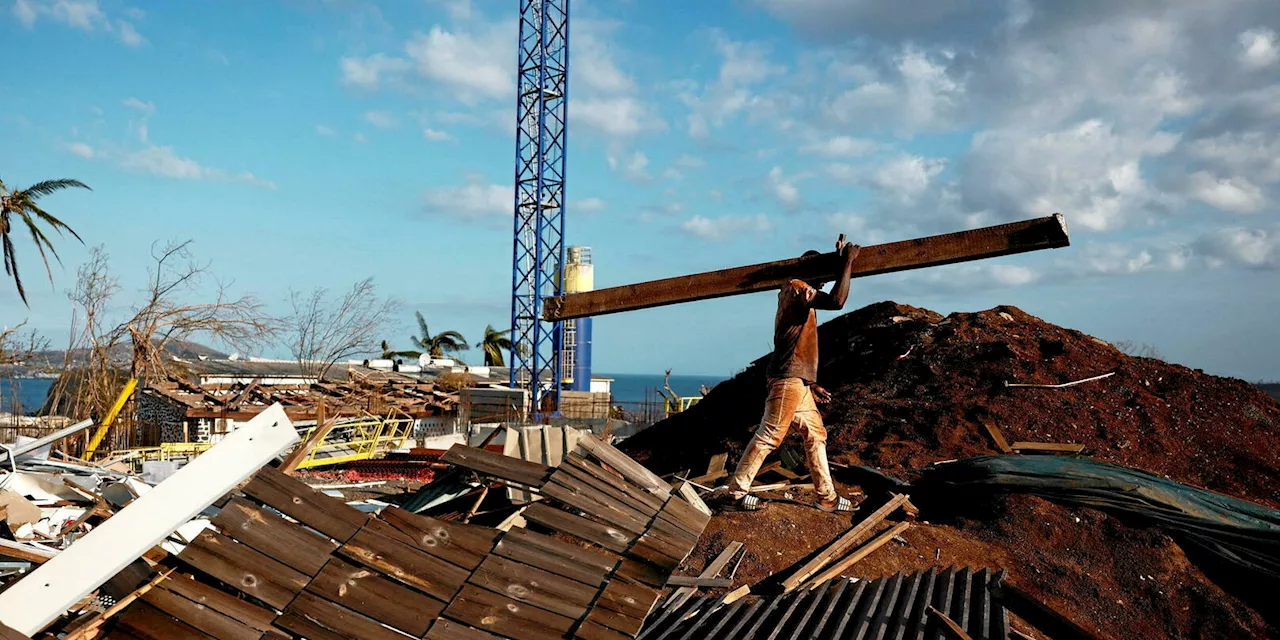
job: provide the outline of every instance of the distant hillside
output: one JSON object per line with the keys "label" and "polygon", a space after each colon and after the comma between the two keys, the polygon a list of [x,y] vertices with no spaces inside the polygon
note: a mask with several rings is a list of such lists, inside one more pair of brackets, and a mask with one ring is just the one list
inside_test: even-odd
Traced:
{"label": "distant hillside", "polygon": [[1280,382],[1273,382],[1269,383],[1258,383],[1257,386],[1273,398],[1280,402]]}
{"label": "distant hillside", "polygon": [[[24,366],[7,368],[0,372],[21,377],[27,373],[54,372],[61,371],[68,358],[67,350],[47,350],[39,353]],[[202,356],[213,359],[225,359],[230,355],[207,346],[190,341],[174,340],[166,344],[165,351],[176,357],[186,359],[197,359]],[[115,346],[110,352],[110,356],[113,361],[120,364],[128,363],[132,353],[132,343],[127,341]],[[87,360],[88,349],[74,349],[69,352],[69,361],[72,367],[84,364]]]}

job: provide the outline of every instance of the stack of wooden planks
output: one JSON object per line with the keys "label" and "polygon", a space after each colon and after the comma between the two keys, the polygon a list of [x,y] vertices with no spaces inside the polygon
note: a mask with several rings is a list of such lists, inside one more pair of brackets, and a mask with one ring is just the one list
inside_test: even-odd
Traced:
{"label": "stack of wooden planks", "polygon": [[611,640],[636,636],[667,578],[693,547],[710,517],[677,491],[614,448],[589,437],[556,469],[459,445],[445,459],[514,484],[526,486],[544,497],[525,511],[526,519],[574,541],[523,529],[507,531],[437,520],[392,507],[373,517],[271,468],[264,468],[236,495],[226,502],[212,524],[176,557],[182,569],[143,593],[119,615],[107,638],[214,638],[225,640],[286,638],[400,640],[407,636],[440,640],[505,638]]}

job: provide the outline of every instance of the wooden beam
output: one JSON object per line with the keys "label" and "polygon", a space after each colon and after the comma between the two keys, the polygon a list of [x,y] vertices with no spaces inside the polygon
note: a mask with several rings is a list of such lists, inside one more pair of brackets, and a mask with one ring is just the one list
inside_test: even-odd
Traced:
{"label": "wooden beam", "polygon": [[851,548],[889,515],[909,501],[905,494],[893,494],[889,501],[833,542],[819,554],[782,582],[784,593],[789,593],[805,583],[808,578],[820,570],[829,562]]}
{"label": "wooden beam", "polygon": [[910,522],[901,522],[884,531],[865,545],[859,548],[847,557],[833,565],[821,574],[811,580],[806,584],[806,588],[811,588],[838,576],[843,571],[873,552],[910,527]]}
{"label": "wooden beam", "polygon": [[671,576],[667,581],[667,586],[695,587],[718,588],[726,588],[732,585],[732,580],[725,578],[706,578],[690,576]]}
{"label": "wooden beam", "polygon": [[1101,636],[1095,635],[1057,611],[1031,596],[1015,585],[1008,582],[990,587],[992,596],[1008,610],[1040,631],[1057,640],[1100,640]]}
{"label": "wooden beam", "polygon": [[325,421],[323,402],[317,407],[317,426],[313,432],[306,441],[298,445],[293,451],[289,453],[277,469],[284,474],[292,475],[303,460],[317,447],[321,444],[337,423],[337,416]]}
{"label": "wooden beam", "polygon": [[187,464],[172,476],[149,491],[0,594],[0,621],[28,635],[35,634],[85,596],[224,495],[298,439],[297,433],[277,403]]}
{"label": "wooden beam", "polygon": [[[835,281],[843,268],[842,260],[836,252],[790,259],[552,297],[544,299],[544,320],[556,321],[621,312],[781,288],[792,279]],[[1059,213],[1052,216],[972,230],[864,247],[854,263],[853,277],[862,277],[1008,255],[1069,245],[1065,220]]]}
{"label": "wooden beam", "polygon": [[972,640],[971,636],[966,633],[962,627],[948,616],[933,606],[928,606],[927,611],[946,627],[949,631],[949,636],[955,640]]}
{"label": "wooden beam", "polygon": [[1084,450],[1085,445],[1081,444],[1057,443],[1023,442],[1015,442],[1010,446],[1013,450],[1018,451],[1077,454]]}
{"label": "wooden beam", "polygon": [[1004,454],[1012,454],[1013,450],[1010,446],[1002,432],[991,420],[983,420],[982,422],[988,434],[1000,452]]}

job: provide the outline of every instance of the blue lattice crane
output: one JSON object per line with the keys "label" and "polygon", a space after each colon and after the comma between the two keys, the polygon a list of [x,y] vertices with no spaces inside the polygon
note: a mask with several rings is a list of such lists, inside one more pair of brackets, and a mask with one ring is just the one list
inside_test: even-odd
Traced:
{"label": "blue lattice crane", "polygon": [[562,287],[561,266],[565,261],[564,226],[565,168],[567,125],[569,29],[569,0],[520,0],[518,63],[512,319],[511,386],[530,389],[535,413],[541,416],[557,410],[562,376],[560,350],[563,338],[562,324],[541,321],[543,298],[558,295]]}

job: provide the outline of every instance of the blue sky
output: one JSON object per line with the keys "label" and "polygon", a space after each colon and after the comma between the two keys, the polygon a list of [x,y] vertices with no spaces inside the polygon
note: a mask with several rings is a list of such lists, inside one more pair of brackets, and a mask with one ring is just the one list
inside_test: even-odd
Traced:
{"label": "blue sky", "polygon": [[[572,12],[567,237],[594,248],[597,287],[794,256],[811,247],[826,250],[839,232],[868,244],[1063,212],[1074,235],[1070,249],[857,281],[848,308],[887,299],[948,313],[1012,304],[1040,317],[1108,339],[1154,344],[1170,360],[1247,379],[1280,378],[1280,347],[1272,325],[1280,309],[1280,37],[1280,5],[1268,0],[1151,3],[923,0],[912,4],[860,0],[574,1]],[[405,305],[404,326],[387,337],[406,346],[414,309],[434,325],[478,337],[485,325],[509,322],[516,2],[487,0],[135,2],[108,0],[0,0],[0,47],[7,71],[0,79],[0,176],[11,186],[62,176],[81,178],[95,191],[52,195],[45,203],[92,244],[104,246],[127,294],[143,285],[153,241],[194,239],[193,252],[237,292],[251,292],[282,314],[289,289],[343,288],[367,276]],[[773,296],[762,294],[599,318],[594,325],[596,370],[728,375],[769,349]],[[66,293],[88,249],[65,241],[52,286],[43,279],[33,246],[17,238],[32,304],[24,308],[11,286],[0,286],[0,325],[28,321],[58,342],[70,321]]]}

